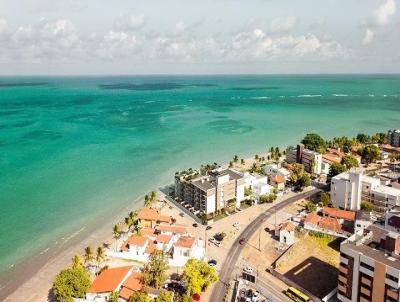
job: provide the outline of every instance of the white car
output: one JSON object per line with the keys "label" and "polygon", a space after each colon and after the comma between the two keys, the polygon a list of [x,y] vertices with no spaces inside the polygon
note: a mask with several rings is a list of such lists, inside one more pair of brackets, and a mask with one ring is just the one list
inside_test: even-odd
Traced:
{"label": "white car", "polygon": [[233,225],[233,227],[238,228],[236,229],[240,228],[240,226],[238,222],[235,222]]}
{"label": "white car", "polygon": [[253,268],[249,266],[245,266],[243,269],[243,271],[250,274],[253,273]]}

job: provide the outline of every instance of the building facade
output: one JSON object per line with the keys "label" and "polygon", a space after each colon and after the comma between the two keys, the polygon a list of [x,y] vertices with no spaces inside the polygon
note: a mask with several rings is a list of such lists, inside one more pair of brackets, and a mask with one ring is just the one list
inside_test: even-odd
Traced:
{"label": "building facade", "polygon": [[240,207],[240,203],[244,198],[245,179],[240,173],[231,169],[227,169],[225,170],[215,170],[209,173],[208,175],[190,178],[183,177],[179,174],[175,176],[175,191],[176,197],[190,204],[194,209],[206,214],[211,214],[231,206],[234,202],[236,207]]}
{"label": "building facade", "polygon": [[348,302],[396,302],[400,301],[399,291],[400,265],[399,255],[400,247],[400,234],[387,231],[371,224],[367,229],[355,234],[342,243],[340,247],[340,261],[338,279],[338,292],[337,296],[339,301]]}
{"label": "building facade", "polygon": [[398,189],[382,185],[380,179],[364,175],[363,173],[355,171],[350,171],[339,174],[331,179],[331,189],[330,194],[333,205],[338,208],[348,210],[355,211],[360,210],[362,200],[363,201],[371,201],[374,205],[374,210],[378,212],[384,212],[396,206],[400,205],[400,190]]}
{"label": "building facade", "polygon": [[286,150],[286,161],[289,163],[298,163],[303,164],[305,171],[310,173],[317,174],[321,174],[322,164],[322,155],[314,151],[305,148],[303,144],[300,144],[295,147],[289,146]]}
{"label": "building facade", "polygon": [[388,142],[391,146],[396,147],[400,147],[400,130],[396,129],[394,130],[389,130],[388,133]]}

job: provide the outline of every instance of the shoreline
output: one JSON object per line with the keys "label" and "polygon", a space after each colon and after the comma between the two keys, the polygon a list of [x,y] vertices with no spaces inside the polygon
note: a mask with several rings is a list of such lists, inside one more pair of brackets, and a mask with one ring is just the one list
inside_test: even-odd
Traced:
{"label": "shoreline", "polygon": [[[60,237],[56,238],[54,242],[37,253],[22,260],[0,275],[0,301],[8,301],[43,302],[43,297],[47,296],[47,301],[52,301],[51,286],[55,276],[62,269],[70,265],[72,257],[77,253],[83,254],[85,246],[91,246],[94,248],[113,239],[112,234],[112,227],[123,220],[128,213],[141,207],[140,201],[145,197],[143,193],[140,196],[121,205],[111,211],[100,214],[89,221],[73,233],[64,234]],[[20,289],[26,294],[19,294]]]}
{"label": "shoreline", "polygon": [[[70,265],[72,257],[77,253],[83,254],[85,247],[91,245],[93,248],[106,242],[114,240],[112,236],[112,226],[122,221],[129,211],[136,210],[144,206],[139,203],[144,199],[145,192],[135,199],[127,202],[114,209],[112,213],[108,212],[103,213],[92,219],[78,230],[72,233],[64,234],[59,238],[55,239],[57,243],[64,238],[64,240],[61,244],[53,243],[45,248],[39,253],[22,260],[13,267],[3,273],[0,277],[0,300],[6,302],[13,302],[17,301],[26,302],[43,302],[43,297],[47,297],[47,301],[55,301],[51,292],[51,286],[55,276],[62,269]],[[268,148],[264,148],[264,152],[255,153],[250,156],[250,152],[246,152],[242,157],[246,162],[245,166],[254,163],[254,155],[265,156],[269,154]],[[230,160],[225,159],[220,167],[228,167]],[[159,192],[161,188],[171,184],[172,183],[154,186]],[[23,290],[24,294],[18,292]],[[29,296],[24,295],[29,293]]]}

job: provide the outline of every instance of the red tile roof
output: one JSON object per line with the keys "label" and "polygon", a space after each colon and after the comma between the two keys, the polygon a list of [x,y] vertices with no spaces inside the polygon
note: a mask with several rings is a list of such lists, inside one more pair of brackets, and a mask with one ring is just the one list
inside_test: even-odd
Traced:
{"label": "red tile roof", "polygon": [[133,266],[128,266],[124,267],[110,268],[103,271],[93,282],[91,286],[88,291],[88,293],[106,293],[118,290],[118,287],[131,270]]}
{"label": "red tile roof", "polygon": [[128,301],[130,297],[136,292],[137,292],[141,291],[143,287],[143,283],[142,281],[143,275],[140,273],[134,273],[130,276],[129,276],[127,280],[123,283],[119,296],[120,297]]}
{"label": "red tile roof", "polygon": [[321,218],[321,217],[316,214],[317,213],[311,212],[313,213],[309,213],[306,217],[304,222],[306,223],[310,223],[316,225],[317,225]]}
{"label": "red tile roof", "polygon": [[178,240],[175,244],[175,246],[179,247],[190,248],[192,247],[195,241],[195,237],[183,236],[178,239]]}
{"label": "red tile roof", "polygon": [[146,244],[147,240],[148,239],[142,236],[134,235],[127,240],[127,244],[131,245],[144,246]]}
{"label": "red tile roof", "polygon": [[295,229],[295,225],[289,221],[286,222],[282,223],[281,223],[278,228],[278,230],[285,230],[291,232],[289,231],[294,231]]}
{"label": "red tile roof", "polygon": [[171,240],[173,236],[171,235],[167,235],[159,234],[161,235],[157,235],[156,240],[158,242],[162,243],[166,244],[164,243],[169,243]]}
{"label": "red tile roof", "polygon": [[341,230],[341,226],[338,220],[334,218],[328,217],[322,217],[319,222],[318,225],[320,228],[329,230],[337,232],[340,232]]}
{"label": "red tile roof", "polygon": [[146,208],[142,208],[138,213],[138,219],[145,220],[147,220],[156,221],[159,216],[160,216],[157,210],[153,209]]}
{"label": "red tile roof", "polygon": [[155,234],[155,229],[153,228],[145,227],[140,230],[140,231],[143,236],[154,236]]}
{"label": "red tile roof", "polygon": [[334,208],[324,207],[322,210],[323,214],[332,217],[342,219],[350,221],[354,221],[355,220],[356,214],[355,212],[338,209]]}
{"label": "red tile roof", "polygon": [[274,175],[276,176],[271,176],[270,179],[270,181],[272,181],[278,184],[280,183],[284,183],[285,182],[285,178],[283,176],[279,175]]}
{"label": "red tile roof", "polygon": [[182,226],[172,225],[159,225],[158,228],[161,232],[168,232],[180,234],[186,233],[187,230],[186,227]]}
{"label": "red tile roof", "polygon": [[170,216],[160,215],[160,213],[156,210],[155,209],[143,208],[138,213],[138,219],[143,220],[150,221],[154,221],[167,222],[167,223],[171,222],[171,218]]}
{"label": "red tile roof", "polygon": [[156,249],[156,245],[153,241],[149,241],[149,243],[146,248],[145,253],[150,254],[154,253],[154,252]]}

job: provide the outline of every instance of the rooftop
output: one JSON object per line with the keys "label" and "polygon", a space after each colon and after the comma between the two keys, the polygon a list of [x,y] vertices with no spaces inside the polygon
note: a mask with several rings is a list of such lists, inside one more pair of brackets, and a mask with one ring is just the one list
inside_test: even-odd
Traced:
{"label": "rooftop", "polygon": [[156,228],[162,232],[168,232],[180,234],[186,233],[187,230],[185,226],[173,225],[160,225]]}
{"label": "rooftop", "polygon": [[283,223],[281,223],[278,228],[279,231],[283,230],[290,231],[288,232],[293,231],[295,230],[295,225],[289,221]]}
{"label": "rooftop", "polygon": [[270,181],[272,181],[279,184],[279,183],[283,183],[285,182],[285,178],[283,176],[279,175],[275,175],[270,177]]}
{"label": "rooftop", "polygon": [[381,185],[383,186],[379,186],[374,189],[374,192],[378,192],[383,194],[387,194],[396,196],[400,196],[400,189]]}
{"label": "rooftop", "polygon": [[178,240],[175,244],[176,248],[177,247],[191,248],[193,245],[195,241],[195,237],[183,236],[178,239]]}
{"label": "rooftop", "polygon": [[143,277],[141,273],[134,272],[131,276],[130,275],[127,279],[123,284],[120,293],[119,292],[119,297],[124,298],[122,299],[128,300],[134,293],[139,291],[143,289],[142,277]]}
{"label": "rooftop", "polygon": [[323,214],[329,216],[350,221],[354,221],[355,219],[356,213],[351,211],[349,211],[333,208],[328,207],[324,207],[322,210]]}
{"label": "rooftop", "polygon": [[153,209],[146,208],[142,208],[138,213],[138,219],[149,220],[155,221],[159,217],[159,213],[157,210]]}
{"label": "rooftop", "polygon": [[[400,270],[400,263],[399,259],[394,257],[390,254],[384,250],[378,248],[380,244],[380,239],[392,233],[388,231],[375,225],[372,225],[367,228],[367,231],[362,238],[361,236],[354,235],[347,240],[342,243],[342,246],[352,250],[360,253],[366,256],[382,263],[386,265]],[[396,232],[394,235],[399,236]]]}
{"label": "rooftop", "polygon": [[118,290],[119,285],[121,284],[124,279],[132,269],[132,266],[126,266],[124,267],[110,268],[103,271],[100,274],[93,282],[91,286],[88,291],[88,293],[106,293]]}
{"label": "rooftop", "polygon": [[130,245],[144,246],[146,244],[147,240],[147,238],[142,236],[134,235],[130,237],[129,237],[126,243]]}

